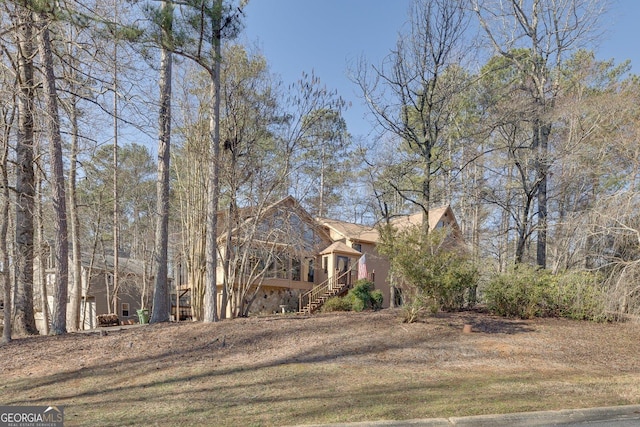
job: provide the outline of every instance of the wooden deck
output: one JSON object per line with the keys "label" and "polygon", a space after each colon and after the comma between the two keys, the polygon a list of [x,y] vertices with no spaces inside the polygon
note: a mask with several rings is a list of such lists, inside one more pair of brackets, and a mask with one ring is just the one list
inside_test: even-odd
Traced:
{"label": "wooden deck", "polygon": [[[179,320],[181,321],[188,320],[192,320],[192,312],[190,304],[185,306],[181,305],[180,307],[179,305],[179,313],[180,315]],[[176,306],[172,304],[171,309],[171,315],[173,319],[176,319]]]}

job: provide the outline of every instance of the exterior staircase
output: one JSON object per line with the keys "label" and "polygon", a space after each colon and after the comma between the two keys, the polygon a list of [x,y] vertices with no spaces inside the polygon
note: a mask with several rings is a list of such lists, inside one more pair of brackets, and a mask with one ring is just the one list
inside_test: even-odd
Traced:
{"label": "exterior staircase", "polygon": [[352,272],[349,270],[342,273],[337,272],[327,280],[309,291],[300,295],[299,300],[299,314],[304,314],[308,315],[312,314],[321,308],[324,303],[331,297],[340,296],[344,295],[352,286]]}

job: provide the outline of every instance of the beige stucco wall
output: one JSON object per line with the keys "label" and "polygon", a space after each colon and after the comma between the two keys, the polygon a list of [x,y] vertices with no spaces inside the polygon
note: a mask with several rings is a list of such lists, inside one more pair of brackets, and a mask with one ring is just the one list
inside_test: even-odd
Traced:
{"label": "beige stucco wall", "polygon": [[379,254],[374,244],[370,243],[360,242],[361,246],[361,251],[365,256],[367,268],[369,275],[374,274],[374,281],[375,289],[381,290],[383,295],[383,307],[389,307],[390,299],[390,286],[388,282],[389,264],[388,258]]}

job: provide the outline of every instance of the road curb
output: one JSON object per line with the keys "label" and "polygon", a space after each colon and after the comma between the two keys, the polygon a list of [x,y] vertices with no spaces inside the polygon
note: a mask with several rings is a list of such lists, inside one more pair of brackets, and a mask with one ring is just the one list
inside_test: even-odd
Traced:
{"label": "road curb", "polygon": [[464,417],[453,417],[448,419],[453,426],[471,426],[476,427],[503,426],[524,427],[558,425],[580,422],[605,421],[615,421],[633,419],[640,419],[640,405],[628,405],[626,406],[563,410],[531,412],[495,415]]}
{"label": "road curb", "polygon": [[304,427],[351,427],[378,426],[401,427],[449,427],[453,426],[468,427],[524,427],[547,426],[560,426],[564,424],[585,422],[638,420],[640,426],[640,405],[625,405],[627,406],[603,407],[580,409],[514,413],[497,415],[485,415],[462,417],[438,418],[395,421],[375,421],[348,423],[307,425]]}

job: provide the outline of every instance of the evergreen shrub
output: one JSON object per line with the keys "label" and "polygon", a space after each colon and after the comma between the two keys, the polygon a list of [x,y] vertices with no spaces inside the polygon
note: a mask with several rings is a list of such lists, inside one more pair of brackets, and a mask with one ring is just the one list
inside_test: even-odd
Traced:
{"label": "evergreen shrub", "polygon": [[506,272],[495,275],[489,282],[483,293],[483,297],[490,312],[502,316],[529,319],[535,317],[561,317],[581,320],[606,321],[605,308],[605,293],[599,275],[582,271],[570,271],[556,274],[526,265],[520,264]]}

